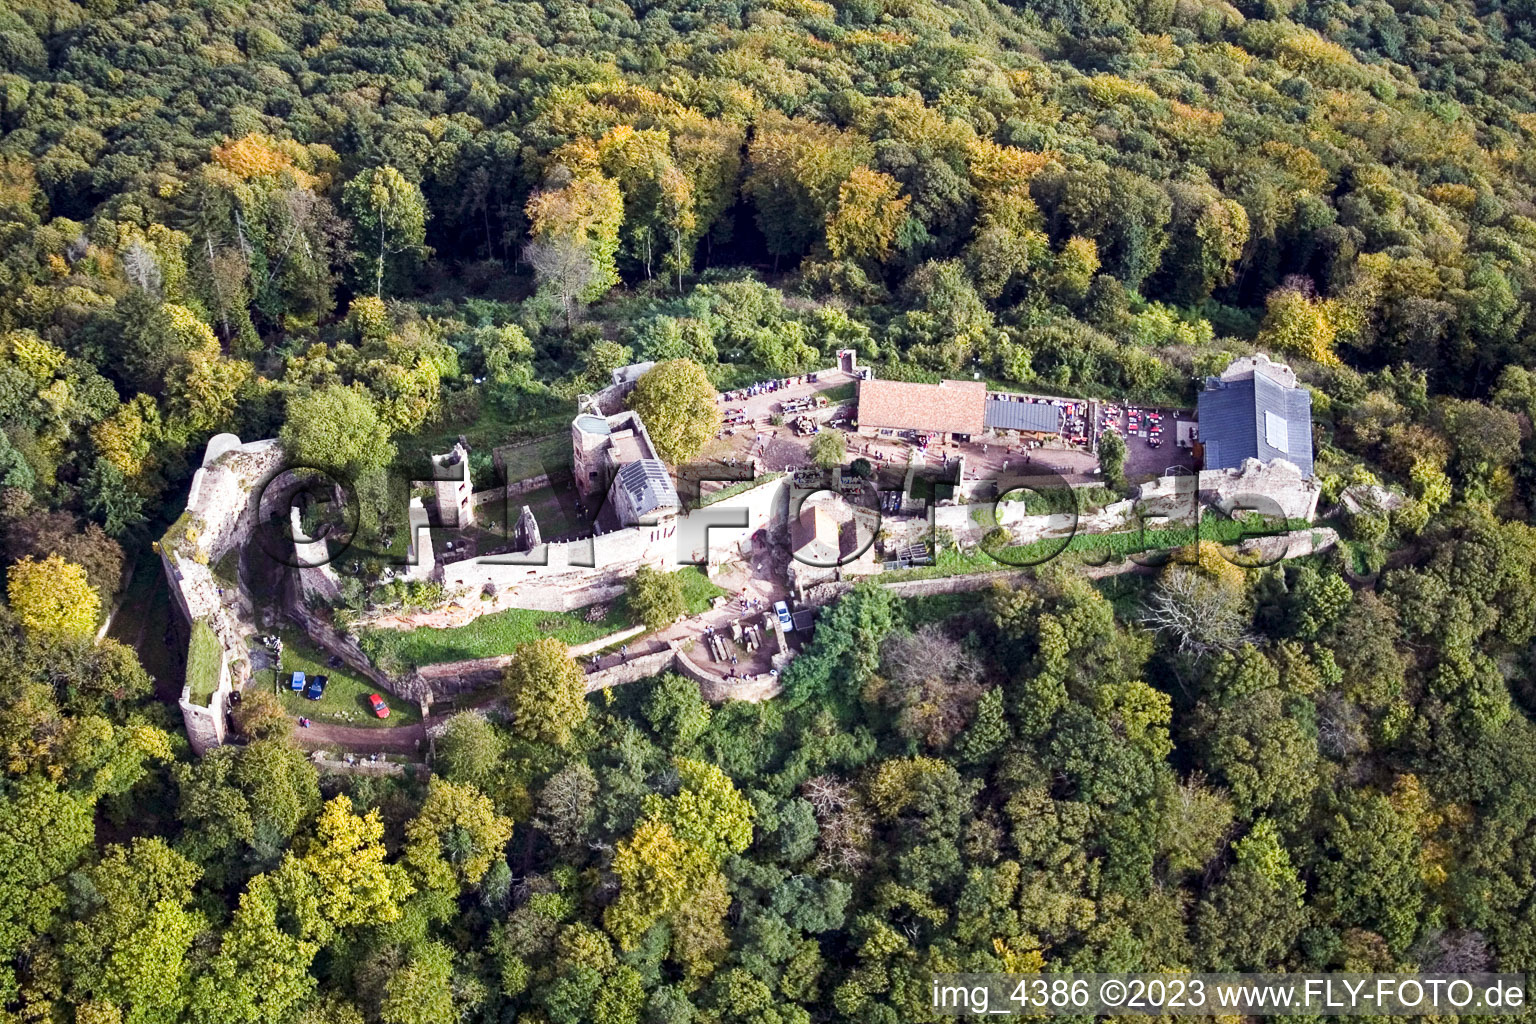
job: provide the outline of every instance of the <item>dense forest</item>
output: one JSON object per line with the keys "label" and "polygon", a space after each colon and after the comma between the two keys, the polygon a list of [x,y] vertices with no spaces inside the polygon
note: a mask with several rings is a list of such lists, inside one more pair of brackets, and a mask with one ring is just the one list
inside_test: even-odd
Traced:
{"label": "dense forest", "polygon": [[[1536,962],[1536,435],[1536,147],[1536,10],[1525,0],[664,0],[618,3],[362,0],[10,0],[0,7],[0,551],[10,568],[0,647],[0,1007],[17,1024],[452,1024],[782,1024],[927,1021],[931,972],[1172,969],[1523,970]],[[1338,513],[1346,541],[1336,553],[1251,571],[1198,547],[1154,574],[1096,587],[1064,561],[985,599],[899,599],[866,584],[827,610],[776,701],[710,706],[672,674],[588,697],[559,643],[527,648],[507,680],[507,713],[453,718],[430,767],[397,777],[319,774],[271,701],[247,700],[234,744],[191,756],[154,648],[94,637],[133,564],[140,586],[211,434],[281,438],[297,456],[363,477],[465,432],[476,447],[561,428],[575,398],[633,359],[694,359],[719,388],[815,368],[847,346],[885,378],[970,376],[1055,394],[1191,404],[1197,379],[1258,348],[1288,361],[1311,390],[1325,512],[1354,484],[1391,487],[1400,506]]]}

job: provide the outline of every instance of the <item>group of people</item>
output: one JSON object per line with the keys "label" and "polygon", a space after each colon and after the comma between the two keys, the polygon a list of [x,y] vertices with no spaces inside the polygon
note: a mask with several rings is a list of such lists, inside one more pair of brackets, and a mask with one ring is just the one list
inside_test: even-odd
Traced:
{"label": "group of people", "polygon": [[[595,670],[602,668],[601,663],[602,654],[600,652],[593,654],[591,662],[592,668]],[[617,654],[617,658],[619,662],[624,661],[627,656],[628,644],[621,644]]]}

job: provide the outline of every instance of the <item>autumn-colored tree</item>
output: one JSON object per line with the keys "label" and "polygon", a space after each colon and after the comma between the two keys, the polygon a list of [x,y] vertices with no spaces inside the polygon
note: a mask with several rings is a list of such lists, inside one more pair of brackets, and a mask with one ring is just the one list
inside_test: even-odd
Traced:
{"label": "autumn-colored tree", "polygon": [[96,630],[100,609],[100,596],[90,584],[85,569],[53,554],[39,561],[29,556],[13,564],[7,574],[7,592],[12,610],[29,631],[38,636],[75,638],[90,636]]}
{"label": "autumn-colored tree", "polygon": [[228,139],[213,148],[210,155],[215,165],[241,181],[286,176],[302,187],[311,188],[324,183],[302,165],[312,165],[310,156],[301,145],[287,140],[277,140],[265,135],[253,133],[241,137]]}
{"label": "autumn-colored tree", "polygon": [[102,458],[106,460],[129,481],[143,483],[157,466],[155,451],[163,436],[163,428],[160,411],[152,395],[140,393],[119,407],[111,416],[96,423],[90,430],[91,440]]}
{"label": "autumn-colored tree", "polygon": [[757,206],[757,220],[774,257],[802,255],[818,241],[821,229],[838,203],[842,185],[857,168],[864,167],[872,154],[868,142],[856,133],[843,131],[829,126],[768,113],[758,121],[749,150],[749,171],[743,188]]}
{"label": "autumn-colored tree", "polygon": [[695,897],[712,891],[710,880],[726,857],[744,850],[752,839],[753,808],[718,768],[705,762],[681,758],[674,761],[683,788],[671,799],[649,793],[644,801],[642,818],[631,837],[617,844],[613,866],[620,879],[620,896],[605,910],[604,923],[623,949],[632,949],[651,924],[677,911]]}
{"label": "autumn-colored tree", "polygon": [[388,311],[383,301],[377,296],[362,295],[354,298],[348,308],[346,322],[359,344],[380,344],[387,341],[392,326]]}
{"label": "autumn-colored tree", "polygon": [[1094,276],[1099,271],[1100,261],[1096,243],[1092,239],[1073,236],[1068,240],[1056,256],[1051,280],[1053,289],[1059,297],[1068,302],[1080,302],[1086,296]]}
{"label": "autumn-colored tree", "polygon": [[535,192],[528,200],[525,211],[529,221],[531,240],[525,254],[542,283],[554,290],[563,305],[569,327],[577,301],[591,303],[619,282],[616,259],[620,244],[620,230],[624,222],[624,198],[617,182],[599,173],[576,177],[562,187]]}
{"label": "autumn-colored tree", "polygon": [[900,197],[900,184],[889,175],[863,167],[856,167],[839,187],[836,207],[828,214],[826,231],[827,247],[835,258],[879,263],[887,257],[910,202],[910,197]]}
{"label": "autumn-colored tree", "polygon": [[1265,316],[1258,339],[1259,344],[1286,354],[1304,357],[1326,365],[1333,365],[1339,362],[1333,348],[1338,329],[1329,301],[1312,298],[1295,289],[1281,289],[1269,295]]}
{"label": "autumn-colored tree", "polygon": [[459,886],[478,883],[511,836],[513,824],[510,819],[497,814],[490,799],[469,785],[457,785],[435,777],[429,783],[427,797],[418,814],[406,827],[407,844],[404,861],[416,872],[423,889],[451,890],[456,894]]}
{"label": "autumn-colored tree", "polygon": [[[316,824],[316,833],[302,856],[290,858],[284,869],[302,874],[286,879],[291,895],[313,911],[306,928],[325,940],[333,929],[386,923],[399,919],[403,902],[414,889],[402,866],[386,863],[382,821],[376,808],[362,817],[354,813],[346,796],[338,796],[324,804]],[[301,898],[292,889],[304,894]]]}
{"label": "autumn-colored tree", "polygon": [[167,369],[165,384],[170,429],[180,436],[207,432],[225,424],[233,413],[238,395],[252,377],[252,366],[244,361],[225,359],[211,328],[186,307],[167,304],[165,309],[171,328],[178,340],[176,348],[185,354]]}
{"label": "autumn-colored tree", "polygon": [[655,261],[665,251],[671,251],[670,263],[681,271],[689,261],[679,250],[691,236],[695,223],[692,185],[673,160],[668,132],[660,129],[637,129],[627,124],[612,128],[591,148],[596,166],[607,176],[616,180],[625,200],[622,234],[629,257],[642,266],[647,277],[651,277]]}

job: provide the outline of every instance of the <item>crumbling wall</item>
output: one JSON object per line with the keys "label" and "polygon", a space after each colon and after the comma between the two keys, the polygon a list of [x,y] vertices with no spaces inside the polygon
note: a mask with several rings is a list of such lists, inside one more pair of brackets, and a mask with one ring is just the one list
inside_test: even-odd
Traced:
{"label": "crumbling wall", "polygon": [[[429,693],[436,699],[496,684],[501,680],[504,670],[515,660],[515,654],[508,653],[491,657],[442,663],[420,667],[415,674]],[[567,651],[572,658],[580,659],[604,648],[631,638],[645,632],[642,625],[609,634],[584,644],[570,646]],[[594,686],[589,680],[589,690],[601,688],[609,683]],[[592,673],[599,677],[603,673]]]}
{"label": "crumbling wall", "polygon": [[598,670],[587,675],[587,692],[594,692],[598,690],[634,682],[672,670],[675,664],[678,652],[670,645],[661,650],[628,658],[608,668]]}
{"label": "crumbling wall", "polygon": [[174,600],[188,622],[205,621],[220,643],[220,682],[207,707],[191,703],[189,687],[184,687],[179,703],[192,749],[199,755],[225,741],[228,694],[249,679],[250,669],[245,640],[252,629],[247,606],[238,593],[226,593],[223,584],[213,574],[211,566],[251,539],[258,521],[260,486],[279,469],[283,455],[277,439],[242,444],[237,436],[223,433],[210,440],[203,465],[193,474],[186,510],[157,546]]}
{"label": "crumbling wall", "polygon": [[301,627],[315,646],[340,658],[352,670],[365,677],[386,691],[403,699],[418,700],[426,692],[413,677],[395,678],[375,667],[355,640],[343,634],[299,599],[302,592],[294,589],[300,585],[290,579],[287,592],[286,609],[287,617]]}
{"label": "crumbling wall", "polygon": [[431,456],[434,478],[432,482],[439,521],[443,527],[453,529],[465,528],[473,524],[473,498],[474,492],[469,463],[469,448],[461,436],[449,452]]}
{"label": "crumbling wall", "polygon": [[[749,547],[754,531],[782,523],[788,503],[789,478],[777,477],[667,524],[632,527],[578,540],[543,543],[524,555],[514,552],[441,564],[442,581],[453,601],[468,613],[466,619],[511,607],[566,611],[615,598],[639,566],[651,566],[667,572],[704,559],[706,535],[710,562],[714,566],[733,557],[733,551]],[[431,547],[417,530],[419,561],[410,571],[412,578],[431,574]],[[479,598],[490,587],[491,599]]]}
{"label": "crumbling wall", "polygon": [[224,743],[227,733],[227,694],[231,692],[232,677],[228,658],[221,658],[219,682],[208,706],[201,706],[191,700],[190,683],[184,686],[178,702],[190,744],[194,753],[199,756]]}
{"label": "crumbling wall", "polygon": [[1281,514],[1284,518],[1312,520],[1320,494],[1320,486],[1315,478],[1305,477],[1296,465],[1286,460],[1277,459],[1267,463],[1248,458],[1239,469],[1201,471],[1197,480],[1201,501],[1229,513],[1235,508],[1245,508],[1265,514]]}

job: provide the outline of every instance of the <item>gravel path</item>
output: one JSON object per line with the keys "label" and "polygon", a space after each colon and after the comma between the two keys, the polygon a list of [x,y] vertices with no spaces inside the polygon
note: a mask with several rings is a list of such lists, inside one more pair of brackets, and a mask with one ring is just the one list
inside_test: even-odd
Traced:
{"label": "gravel path", "polygon": [[422,723],[392,728],[344,726],[316,722],[307,727],[294,726],[294,736],[299,745],[308,749],[336,749],[362,754],[374,752],[417,753],[425,746],[426,730]]}

